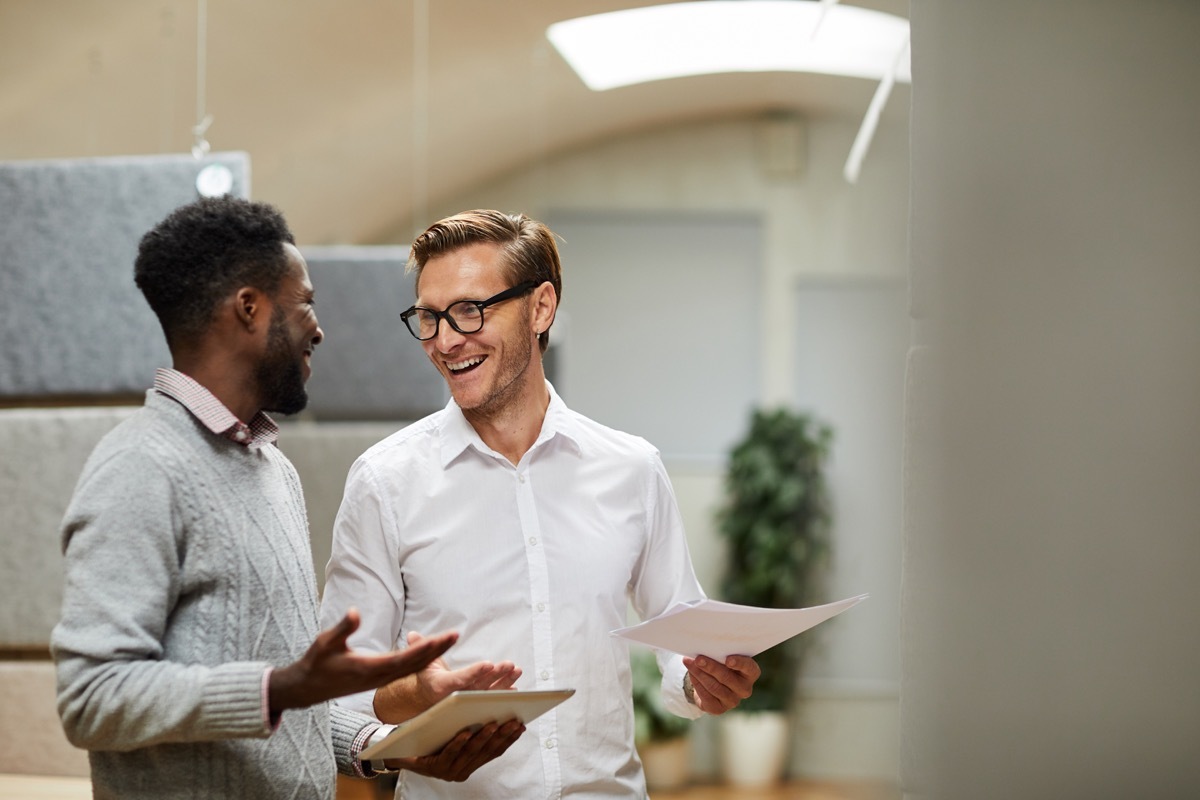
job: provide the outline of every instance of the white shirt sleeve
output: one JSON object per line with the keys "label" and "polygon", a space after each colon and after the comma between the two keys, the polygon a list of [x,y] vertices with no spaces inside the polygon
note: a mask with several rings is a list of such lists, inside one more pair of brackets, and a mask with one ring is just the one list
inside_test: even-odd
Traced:
{"label": "white shirt sleeve", "polygon": [[[331,556],[326,568],[326,581],[320,611],[321,628],[326,629],[336,624],[352,606],[360,611],[361,624],[348,640],[349,647],[375,653],[384,653],[407,645],[397,641],[403,620],[404,586],[395,544],[396,525],[388,497],[382,491],[369,463],[360,458],[350,469],[343,498],[334,525]],[[374,716],[373,690],[338,699],[340,705]]]}
{"label": "white shirt sleeve", "polygon": [[[646,547],[632,586],[632,601],[635,610],[643,620],[661,613],[676,603],[705,598],[704,593],[694,573],[682,520],[668,476],[659,456],[656,452],[651,458],[646,500],[647,520]],[[656,650],[656,656],[663,675],[662,692],[665,707],[678,716],[694,719],[702,715],[702,711],[686,700],[682,684],[685,671],[681,656]]]}

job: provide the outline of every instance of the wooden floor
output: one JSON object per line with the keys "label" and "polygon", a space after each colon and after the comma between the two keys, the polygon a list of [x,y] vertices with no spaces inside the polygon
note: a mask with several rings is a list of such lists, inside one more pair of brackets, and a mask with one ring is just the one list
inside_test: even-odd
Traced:
{"label": "wooden floor", "polygon": [[[821,782],[793,782],[771,788],[757,789],[723,786],[698,786],[675,792],[654,791],[651,800],[899,800],[900,794],[896,789],[876,784]],[[24,800],[85,800],[92,797],[90,782],[87,778],[61,778],[19,775],[0,775],[0,798],[20,798]],[[391,800],[393,789],[383,781],[365,781],[338,776],[337,800]]]}
{"label": "wooden floor", "polygon": [[750,788],[726,786],[698,786],[675,792],[652,792],[652,800],[899,800],[901,793],[894,787],[870,783],[800,781],[764,788]]}
{"label": "wooden floor", "polygon": [[[654,791],[651,796],[652,800],[899,800],[901,794],[895,787],[873,783],[799,781],[766,788],[749,788],[725,786],[696,786],[674,792]],[[339,777],[337,800],[380,800],[393,797],[390,789],[372,782]]]}

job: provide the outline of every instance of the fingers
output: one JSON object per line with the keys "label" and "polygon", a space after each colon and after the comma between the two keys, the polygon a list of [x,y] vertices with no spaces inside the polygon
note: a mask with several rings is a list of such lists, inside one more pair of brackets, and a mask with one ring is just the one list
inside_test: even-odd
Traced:
{"label": "fingers", "polygon": [[721,714],[739,704],[751,694],[753,686],[760,674],[760,669],[755,661],[748,656],[736,655],[728,657],[724,664],[704,656],[684,659],[684,664],[690,673],[697,705],[702,710],[711,714]]}
{"label": "fingers", "polygon": [[751,685],[761,676],[761,669],[755,660],[751,657],[743,655],[734,655],[727,658],[725,664],[729,668],[739,673],[747,678]]}
{"label": "fingers", "polygon": [[503,754],[520,736],[525,730],[525,726],[515,719],[502,724],[493,722],[472,733],[469,729],[461,731],[436,754],[410,759],[400,759],[395,762],[387,762],[394,768],[407,769],[430,777],[457,782],[465,780],[479,767]]}
{"label": "fingers", "polygon": [[350,653],[349,657],[357,661],[372,682],[372,686],[366,688],[375,688],[421,671],[435,661],[451,646],[457,641],[458,635],[454,631],[431,637],[420,637],[418,641],[409,645],[406,649],[378,655],[371,655],[359,653]]}
{"label": "fingers", "polygon": [[326,652],[340,651],[348,649],[347,642],[350,635],[359,627],[361,618],[357,609],[351,606],[346,613],[334,626],[319,633],[310,649],[315,651]]}
{"label": "fingers", "polygon": [[485,690],[508,689],[512,688],[522,673],[512,662],[505,661],[495,664],[488,662],[479,662],[450,673],[454,688],[458,690]]}
{"label": "fingers", "polygon": [[498,672],[491,685],[488,688],[492,690],[505,690],[513,688],[523,673],[520,668],[510,662],[504,662],[496,667]]}
{"label": "fingers", "polygon": [[430,637],[422,637],[418,634],[415,642],[410,635],[410,643],[407,649],[392,654],[391,657],[397,668],[402,668],[406,670],[403,674],[407,674],[421,670],[446,652],[457,640],[458,634],[454,632],[449,632]]}

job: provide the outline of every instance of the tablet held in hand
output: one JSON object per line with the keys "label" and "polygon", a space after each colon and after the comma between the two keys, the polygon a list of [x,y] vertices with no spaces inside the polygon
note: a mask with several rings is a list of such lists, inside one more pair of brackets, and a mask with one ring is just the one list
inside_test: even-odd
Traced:
{"label": "tablet held in hand", "polygon": [[491,722],[504,722],[515,719],[527,724],[575,694],[575,689],[555,689],[551,690],[466,690],[453,692],[430,708],[399,726],[383,740],[362,751],[359,757],[364,760],[392,759],[428,755],[438,751],[462,729],[476,730]]}

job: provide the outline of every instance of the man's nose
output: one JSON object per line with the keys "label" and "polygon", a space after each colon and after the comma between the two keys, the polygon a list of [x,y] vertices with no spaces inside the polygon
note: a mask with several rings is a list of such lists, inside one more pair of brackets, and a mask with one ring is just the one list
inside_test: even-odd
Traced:
{"label": "man's nose", "polygon": [[322,328],[318,325],[315,336],[311,339],[311,345],[314,347],[320,344],[324,340],[325,336]]}
{"label": "man's nose", "polygon": [[438,329],[435,338],[438,349],[444,352],[448,352],[456,347],[460,346],[466,339],[465,335],[457,331],[447,320],[443,318],[439,322]]}

